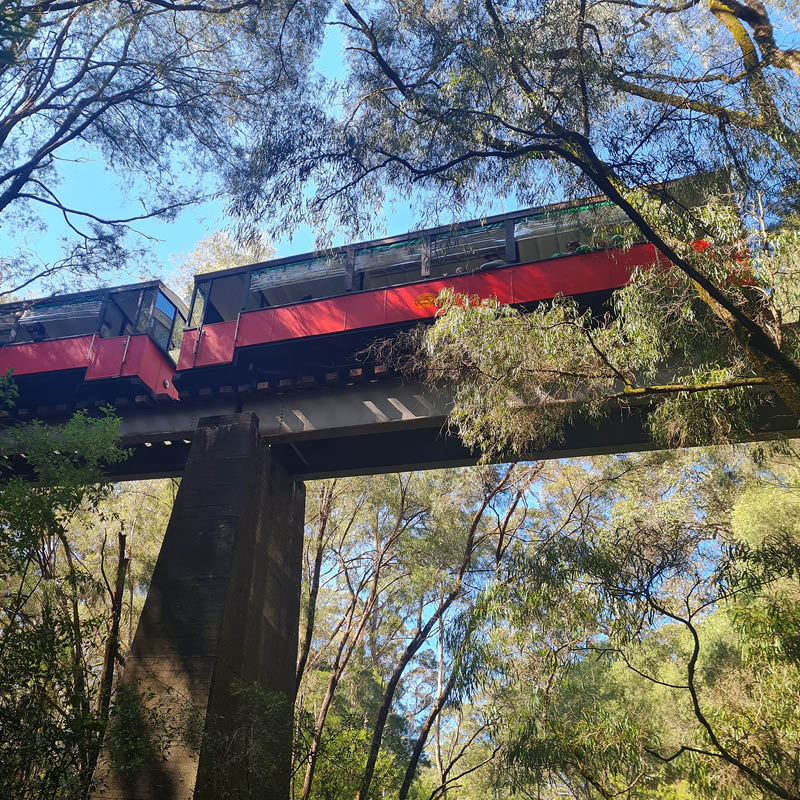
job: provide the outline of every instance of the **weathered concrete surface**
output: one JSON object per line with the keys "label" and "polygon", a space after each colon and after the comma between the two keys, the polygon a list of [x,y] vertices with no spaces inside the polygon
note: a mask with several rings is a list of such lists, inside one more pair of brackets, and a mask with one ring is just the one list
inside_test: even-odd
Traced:
{"label": "weathered concrete surface", "polygon": [[[108,800],[187,800],[192,797],[288,797],[290,727],[297,645],[305,489],[284,468],[258,434],[258,419],[251,413],[200,420],[121,684],[123,695],[136,692],[144,712],[134,702],[124,721],[110,728],[97,774],[101,783],[93,797]],[[241,767],[251,735],[261,723],[271,730],[278,745],[270,753],[260,753],[260,776],[268,775],[269,786],[251,786],[258,793],[252,796],[243,784],[257,779]],[[134,767],[119,769],[126,763],[119,746],[127,734],[138,744],[151,736],[151,752],[127,754]],[[253,685],[267,689],[267,719],[254,717]],[[276,699],[283,710],[289,709],[288,716],[276,712]]]}
{"label": "weathered concrete surface", "polygon": [[[471,465],[476,463],[481,453],[467,449],[455,434],[447,432],[447,417],[450,401],[417,385],[385,379],[378,383],[245,400],[238,402],[242,408],[259,416],[261,434],[273,447],[289,470],[300,480],[330,477]],[[108,473],[121,480],[181,474],[193,435],[191,407],[172,409],[130,412],[123,416],[123,443],[133,451],[132,457],[110,469]],[[533,448],[523,454],[525,460],[577,457],[653,449],[654,445],[645,421],[652,407],[644,404],[609,409],[603,418],[587,420],[577,416],[563,428],[563,437],[538,450]],[[776,402],[771,401],[761,405],[753,440],[800,436],[797,420]],[[207,404],[225,414],[237,407],[234,401],[213,401]]]}
{"label": "weathered concrete surface", "polygon": [[[456,435],[448,433],[447,418],[453,402],[446,394],[393,376],[376,381],[260,395],[255,392],[199,398],[166,406],[119,409],[122,444],[133,452],[131,457],[107,470],[109,475],[118,481],[182,475],[199,420],[211,414],[224,415],[249,411],[258,417],[260,435],[271,445],[289,471],[299,480],[468,465],[477,463],[481,453],[466,448]],[[654,448],[645,420],[651,408],[646,402],[609,409],[604,417],[587,421],[578,415],[564,427],[563,436],[539,450],[533,448],[523,454],[525,461],[626,452]],[[796,418],[772,398],[761,406],[753,439],[800,436]],[[24,476],[27,465],[23,458],[7,465]]]}

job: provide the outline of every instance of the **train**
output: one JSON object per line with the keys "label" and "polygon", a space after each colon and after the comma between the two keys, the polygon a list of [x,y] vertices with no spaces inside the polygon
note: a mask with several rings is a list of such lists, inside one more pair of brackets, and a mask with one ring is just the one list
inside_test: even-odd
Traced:
{"label": "train", "polygon": [[18,388],[17,408],[27,411],[51,407],[66,411],[76,406],[112,404],[139,397],[154,401],[178,401],[178,392],[174,385],[175,369],[188,311],[184,302],[161,281],[153,280],[140,283],[0,304],[0,374],[11,375]]}
{"label": "train", "polygon": [[614,290],[626,284],[635,268],[655,264],[659,255],[652,245],[640,242],[622,247],[627,220],[617,207],[601,197],[574,203],[543,206],[470,221],[197,275],[188,306],[160,280],[0,305],[0,375],[10,373],[18,387],[17,408],[24,414],[66,411],[74,407],[132,403],[150,405],[188,402],[217,393],[285,391],[327,383],[378,377],[387,372],[378,365],[366,365],[357,357],[371,341],[436,317],[436,296],[445,288],[526,308],[559,295],[574,296],[587,307],[601,306]]}

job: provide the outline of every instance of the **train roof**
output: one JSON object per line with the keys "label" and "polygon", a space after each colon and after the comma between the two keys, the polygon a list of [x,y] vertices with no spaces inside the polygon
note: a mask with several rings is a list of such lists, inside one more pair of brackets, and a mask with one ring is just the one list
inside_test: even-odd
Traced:
{"label": "train roof", "polygon": [[152,280],[110,287],[100,287],[95,289],[21,300],[0,304],[0,309],[5,310],[25,309],[43,303],[60,304],[105,297],[112,294],[139,289],[156,288],[160,289],[167,297],[184,315],[188,315],[188,309],[184,301],[159,279]]}
{"label": "train roof", "polygon": [[[345,255],[349,251],[398,244],[411,240],[446,234],[457,234],[460,230],[503,223],[507,220],[523,217],[533,217],[580,211],[599,206],[615,205],[605,194],[597,194],[582,198],[526,208],[435,227],[408,231],[400,234],[292,255],[238,266],[221,270],[205,272],[194,276],[194,285],[210,278],[290,264],[319,258]],[[699,187],[721,181],[727,186],[724,171],[718,171],[689,175],[660,182],[655,182],[641,187],[650,190],[663,191],[670,187],[679,186],[684,190],[695,191]]]}
{"label": "train roof", "polygon": [[393,245],[428,236],[434,236],[442,234],[455,234],[464,229],[503,223],[507,220],[523,217],[533,217],[562,212],[574,212],[612,203],[603,195],[596,195],[576,200],[526,208],[435,227],[408,231],[401,234],[364,241],[247,264],[215,271],[205,272],[194,276],[195,284],[211,277],[218,277],[252,270],[279,266],[326,256],[343,255],[350,250]]}

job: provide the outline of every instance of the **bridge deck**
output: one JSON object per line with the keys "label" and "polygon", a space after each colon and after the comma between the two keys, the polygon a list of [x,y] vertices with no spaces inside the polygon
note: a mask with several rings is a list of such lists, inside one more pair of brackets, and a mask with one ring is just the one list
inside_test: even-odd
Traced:
{"label": "bridge deck", "polygon": [[[304,392],[227,399],[215,398],[194,406],[181,405],[169,409],[134,409],[124,414],[121,429],[122,441],[134,450],[131,459],[114,470],[118,478],[128,478],[180,475],[199,418],[245,412],[257,414],[261,435],[281,452],[281,456],[296,477],[304,479],[467,465],[476,463],[479,455],[470,451],[445,427],[450,400],[444,395],[394,377],[374,382],[334,388],[322,387]],[[619,408],[597,423],[577,420],[565,429],[563,439],[544,451],[526,453],[529,459],[595,455],[643,450],[653,448],[644,426],[644,407]],[[795,419],[776,407],[762,416],[760,437],[800,436]]]}

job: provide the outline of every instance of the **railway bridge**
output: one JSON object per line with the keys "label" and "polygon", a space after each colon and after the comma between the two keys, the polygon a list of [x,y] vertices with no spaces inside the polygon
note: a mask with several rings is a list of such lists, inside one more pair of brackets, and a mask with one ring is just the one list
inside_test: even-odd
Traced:
{"label": "railway bridge", "polygon": [[[134,640],[118,687],[117,704],[135,699],[147,706],[130,712],[145,740],[152,733],[147,720],[188,721],[195,735],[180,737],[164,752],[154,744],[135,770],[122,769],[109,745],[98,764],[96,797],[111,800],[183,800],[219,796],[220,741],[236,742],[243,701],[237,686],[254,683],[284,700],[286,714],[275,719],[276,745],[266,800],[289,798],[291,721],[299,620],[305,479],[475,464],[478,457],[445,429],[451,398],[354,357],[373,339],[435,316],[435,295],[446,287],[526,307],[561,294],[575,296],[585,307],[598,308],[636,267],[657,264],[659,255],[647,244],[621,251],[613,235],[588,245],[587,213],[610,214],[609,224],[620,220],[601,197],[578,206],[541,208],[383,240],[198,276],[189,309],[160,282],[0,306],[0,375],[13,368],[20,385],[17,419],[60,419],[75,409],[116,405],[123,443],[133,454],[112,473],[120,480],[181,475],[182,479]],[[642,407],[620,408],[597,424],[575,421],[548,451],[529,453],[531,459],[627,452],[648,447]],[[796,420],[778,411],[763,419],[763,435],[796,434]],[[227,797],[248,797],[232,769]]]}
{"label": "railway bridge", "polygon": [[[255,681],[292,699],[297,646],[304,511],[304,479],[473,464],[477,456],[445,429],[449,398],[395,377],[363,378],[348,385],[308,387],[280,394],[239,398],[211,398],[171,410],[133,410],[123,415],[123,440],[133,448],[133,456],[122,468],[124,478],[181,474],[182,481],[136,635],[124,670],[123,683],[155,696],[188,698],[207,720],[223,720],[228,730],[237,728],[236,682]],[[104,787],[95,796],[120,800],[205,797],[204,786],[215,785],[206,772],[218,766],[218,752],[175,745],[166,760],[154,757],[133,780],[102,764]],[[547,451],[529,453],[532,459],[628,452],[651,447],[643,427],[643,409],[618,409],[600,423],[576,422],[565,433],[564,440]],[[763,421],[763,436],[797,435],[796,420],[777,412]],[[283,800],[288,797],[288,751],[275,753],[280,775],[267,797]],[[284,731],[288,747],[292,730]]]}

